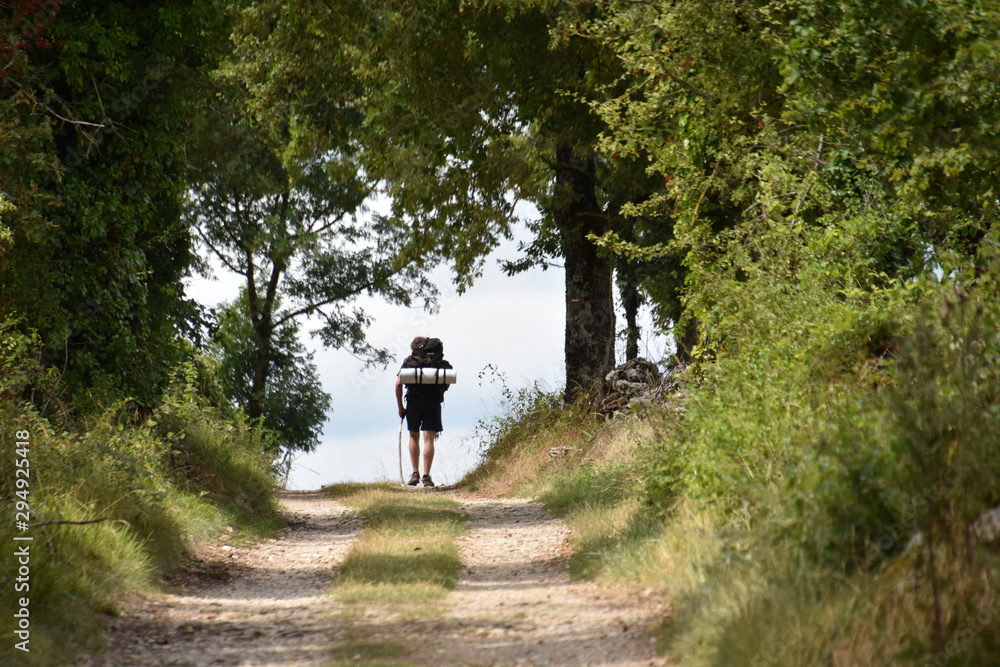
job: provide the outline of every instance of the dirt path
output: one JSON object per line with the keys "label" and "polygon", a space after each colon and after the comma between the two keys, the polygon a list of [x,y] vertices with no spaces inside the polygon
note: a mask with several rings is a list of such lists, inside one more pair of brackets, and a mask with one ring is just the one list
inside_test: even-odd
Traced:
{"label": "dirt path", "polygon": [[330,598],[325,595],[336,569],[361,527],[345,506],[316,491],[285,491],[281,499],[289,525],[277,539],[268,540],[252,548],[217,545],[200,552],[201,570],[185,577],[180,590],[167,595],[139,600],[123,617],[114,619],[108,627],[108,650],[104,655],[79,661],[79,666],[248,665],[265,666],[320,665],[329,661],[330,627]]}
{"label": "dirt path", "polygon": [[[540,504],[523,500],[459,498],[471,518],[468,531],[459,541],[464,567],[459,587],[446,598],[447,610],[443,615],[398,624],[391,616],[365,615],[352,621],[349,632],[417,649],[403,659],[418,664],[469,666],[584,665],[625,667],[666,664],[654,655],[646,629],[663,614],[659,602],[641,595],[569,580],[565,570],[569,532],[563,523],[549,516]],[[342,629],[335,599],[324,594],[360,525],[343,505],[316,492],[286,492],[281,498],[292,523],[280,538],[249,548],[218,546],[205,553],[205,573],[189,577],[181,591],[141,601],[109,627],[109,651],[101,657],[83,659],[77,666],[234,665],[312,666],[331,662],[329,649]]]}
{"label": "dirt path", "polygon": [[512,666],[533,665],[634,667],[666,664],[655,656],[647,629],[663,616],[659,602],[638,593],[602,588],[587,582],[571,582],[566,572],[570,532],[562,521],[552,518],[539,503],[513,499],[465,499],[462,508],[472,516],[467,534],[461,538],[460,547],[464,568],[459,586],[449,597],[452,606],[437,631],[433,642],[442,658],[439,664]]}

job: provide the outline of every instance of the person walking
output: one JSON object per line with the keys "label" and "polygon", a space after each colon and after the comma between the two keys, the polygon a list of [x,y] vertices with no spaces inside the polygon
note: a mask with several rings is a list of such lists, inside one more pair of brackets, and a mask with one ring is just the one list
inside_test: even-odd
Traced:
{"label": "person walking", "polygon": [[[413,472],[407,484],[416,487],[420,482],[425,487],[436,487],[430,475],[435,453],[435,441],[439,433],[443,431],[442,416],[442,405],[448,384],[403,384],[401,376],[397,374],[395,386],[398,413],[401,419],[406,419],[409,436],[409,451]],[[411,367],[434,367],[440,363],[444,367],[451,367],[443,358],[443,346],[437,338],[416,337],[411,343],[411,355],[403,362],[401,369]],[[420,475],[420,436],[423,432],[423,476]],[[404,407],[404,385],[406,390]]]}

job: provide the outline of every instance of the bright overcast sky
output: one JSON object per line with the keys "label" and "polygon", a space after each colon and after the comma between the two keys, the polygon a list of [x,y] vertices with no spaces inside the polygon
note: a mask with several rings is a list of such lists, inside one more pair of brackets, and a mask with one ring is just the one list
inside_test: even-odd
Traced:
{"label": "bright overcast sky", "polygon": [[[456,296],[447,268],[439,268],[432,274],[441,292],[440,310],[432,314],[417,308],[391,306],[373,299],[359,302],[376,319],[367,334],[370,343],[390,349],[397,359],[387,368],[365,369],[363,363],[345,351],[324,349],[308,332],[308,322],[302,326],[303,343],[311,350],[325,391],[333,397],[333,408],[325,424],[319,448],[295,461],[288,488],[310,489],[337,482],[399,480],[399,425],[393,390],[398,365],[408,353],[410,339],[419,335],[441,338],[447,358],[457,370],[458,382],[448,390],[443,408],[444,431],[438,440],[432,474],[438,484],[455,483],[478,462],[481,444],[474,439],[477,423],[502,411],[498,386],[489,376],[479,377],[492,363],[513,390],[540,381],[551,390],[560,387],[564,377],[563,352],[563,271],[535,269],[509,278],[497,267],[497,260],[517,257],[516,242],[507,242],[487,259],[482,277],[462,296]],[[215,282],[199,278],[189,281],[189,295],[207,306],[233,299],[240,288],[235,276],[217,269]],[[645,344],[640,353],[657,362],[665,355],[665,338],[659,337]],[[408,456],[404,450],[404,473],[409,476]]]}

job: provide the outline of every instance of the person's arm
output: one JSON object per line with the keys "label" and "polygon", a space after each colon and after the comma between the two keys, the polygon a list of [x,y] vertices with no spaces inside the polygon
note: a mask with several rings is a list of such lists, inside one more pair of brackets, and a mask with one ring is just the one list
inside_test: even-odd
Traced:
{"label": "person's arm", "polygon": [[400,418],[405,417],[406,411],[403,402],[403,384],[400,376],[397,375],[395,386],[395,394],[397,402],[398,412]]}

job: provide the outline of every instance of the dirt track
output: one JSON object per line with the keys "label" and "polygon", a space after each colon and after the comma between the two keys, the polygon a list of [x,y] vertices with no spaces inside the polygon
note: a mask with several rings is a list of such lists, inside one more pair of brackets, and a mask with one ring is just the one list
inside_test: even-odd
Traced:
{"label": "dirt track", "polygon": [[[463,568],[460,584],[447,598],[444,615],[400,624],[390,616],[368,615],[352,620],[349,632],[415,649],[401,659],[412,664],[467,665],[601,665],[621,667],[665,664],[654,655],[646,629],[662,615],[661,603],[642,595],[569,580],[565,570],[569,532],[563,523],[549,516],[541,505],[524,500],[464,498],[456,495],[471,518],[468,531],[460,540]],[[281,496],[290,524],[279,538],[246,549],[220,544],[204,549],[197,570],[184,576],[173,593],[132,601],[124,615],[109,622],[109,650],[101,656],[83,658],[78,666],[231,665],[313,666],[331,663],[330,650],[344,631],[336,600],[326,594],[341,561],[361,526],[346,507],[316,491],[292,491]]]}

